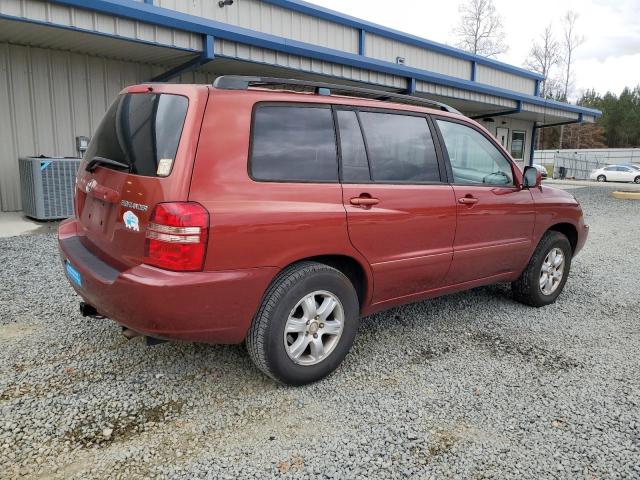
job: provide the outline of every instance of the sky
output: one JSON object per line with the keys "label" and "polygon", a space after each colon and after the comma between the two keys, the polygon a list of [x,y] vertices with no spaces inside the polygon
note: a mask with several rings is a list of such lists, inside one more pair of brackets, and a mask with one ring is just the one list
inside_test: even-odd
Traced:
{"label": "sky", "polygon": [[[609,91],[619,94],[626,85],[632,87],[640,85],[640,0],[494,0],[495,8],[502,16],[509,50],[495,59],[514,65],[522,67],[534,41],[551,21],[559,41],[562,33],[562,18],[569,9],[578,12],[577,31],[586,41],[576,50],[572,87],[568,98],[574,102],[584,90],[592,88],[603,94]],[[441,43],[455,45],[456,40],[454,32],[459,18],[458,9],[463,0],[309,0],[313,3],[372,22]]]}

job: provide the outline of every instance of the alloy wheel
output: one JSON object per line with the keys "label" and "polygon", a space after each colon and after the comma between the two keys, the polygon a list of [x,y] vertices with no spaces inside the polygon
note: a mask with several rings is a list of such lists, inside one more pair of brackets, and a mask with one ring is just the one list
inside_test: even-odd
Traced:
{"label": "alloy wheel", "polygon": [[284,336],[285,349],[289,357],[297,364],[307,366],[319,363],[329,356],[337,345],[343,332],[345,316],[343,307],[339,299],[329,291],[315,291],[302,298],[291,311],[285,325]]}
{"label": "alloy wheel", "polygon": [[555,247],[546,256],[541,267],[539,284],[541,292],[545,295],[552,295],[559,286],[562,280],[564,272],[565,260],[563,251],[559,248]]}

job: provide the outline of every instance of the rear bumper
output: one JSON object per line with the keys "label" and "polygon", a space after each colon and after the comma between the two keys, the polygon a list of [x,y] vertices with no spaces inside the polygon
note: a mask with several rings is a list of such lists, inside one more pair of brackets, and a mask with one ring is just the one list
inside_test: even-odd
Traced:
{"label": "rear bumper", "polygon": [[70,280],[77,293],[100,313],[131,329],[152,337],[216,343],[239,343],[243,341],[265,290],[277,272],[277,268],[263,268],[210,272],[171,272],[143,264],[124,270],[118,270],[92,253],[81,241],[77,228],[77,220],[73,219],[62,223],[59,229],[59,248],[63,263],[68,260],[81,277],[81,286]]}

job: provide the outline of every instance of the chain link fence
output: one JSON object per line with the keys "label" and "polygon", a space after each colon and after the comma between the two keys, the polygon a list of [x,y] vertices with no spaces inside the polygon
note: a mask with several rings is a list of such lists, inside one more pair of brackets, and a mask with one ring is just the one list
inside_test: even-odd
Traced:
{"label": "chain link fence", "polygon": [[610,159],[605,156],[587,153],[557,153],[554,158],[553,173],[553,178],[570,178],[580,180],[584,180],[588,179],[592,171],[610,164]]}

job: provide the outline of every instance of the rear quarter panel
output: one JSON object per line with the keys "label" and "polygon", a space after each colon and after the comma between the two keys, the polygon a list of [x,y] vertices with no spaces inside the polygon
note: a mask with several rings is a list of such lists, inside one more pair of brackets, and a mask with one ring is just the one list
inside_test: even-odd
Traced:
{"label": "rear quarter panel", "polygon": [[210,213],[210,232],[205,267],[207,271],[270,267],[282,268],[300,259],[322,255],[345,255],[358,260],[370,281],[371,275],[367,263],[352,246],[348,236],[346,213],[342,201],[342,186],[338,183],[290,183],[254,181],[249,177],[248,162],[252,110],[255,103],[261,101],[294,101],[291,94],[266,93],[258,91],[234,92],[213,89],[209,96],[196,157],[189,199],[201,203]]}

